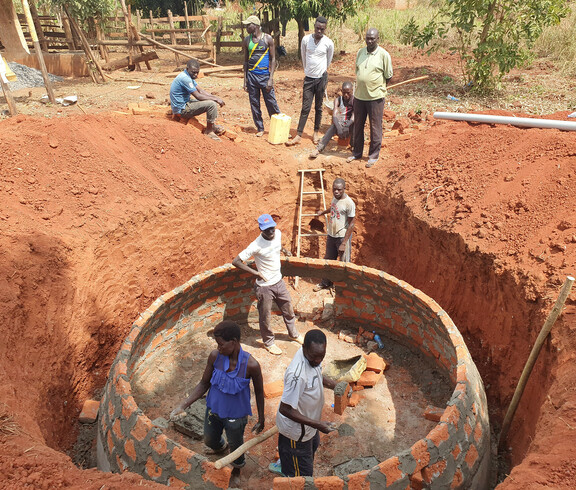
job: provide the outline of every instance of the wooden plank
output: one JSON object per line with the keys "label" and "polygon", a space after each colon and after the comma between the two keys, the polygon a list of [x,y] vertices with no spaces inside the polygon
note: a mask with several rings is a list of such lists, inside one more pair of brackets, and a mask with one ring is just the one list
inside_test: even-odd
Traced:
{"label": "wooden plank", "polygon": [[[169,20],[170,29],[173,30],[174,28],[174,23],[171,10],[168,10],[167,12]],[[171,32],[170,35],[170,40],[172,45],[173,45],[177,44],[176,39],[173,32]],[[175,59],[176,63],[180,63],[179,55],[175,52]]]}
{"label": "wooden plank", "polygon": [[102,68],[108,71],[113,71],[121,68],[128,67],[135,63],[148,62],[151,60],[158,59],[158,54],[154,51],[149,51],[140,54],[136,54],[133,58],[129,57],[114,60],[102,66]]}

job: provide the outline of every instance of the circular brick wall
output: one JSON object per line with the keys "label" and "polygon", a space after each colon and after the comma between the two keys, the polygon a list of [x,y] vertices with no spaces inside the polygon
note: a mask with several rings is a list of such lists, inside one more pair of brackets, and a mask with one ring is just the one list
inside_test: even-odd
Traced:
{"label": "circular brick wall", "polygon": [[[417,349],[432,359],[454,384],[454,390],[438,425],[423,438],[404,451],[380,463],[371,469],[352,474],[343,479],[338,477],[274,478],[274,489],[305,489],[417,488],[487,488],[490,454],[490,433],[485,392],[479,373],[456,326],[437,303],[417,289],[381,271],[348,263],[315,259],[288,258],[283,261],[283,275],[318,278],[327,277],[334,281],[336,292],[334,307],[336,321],[349,321],[370,330],[390,335],[403,344]],[[252,286],[253,276],[227,265],[195,276],[183,285],[161,296],[135,321],[112,366],[101,403],[98,422],[98,466],[101,470],[119,472],[130,470],[152,480],[172,486],[184,486],[212,488],[228,488],[231,468],[216,469],[205,457],[186,448],[165,436],[138,407],[132,395],[131,384],[132,375],[142,363],[190,331],[207,331],[224,318],[245,320],[254,302]]]}

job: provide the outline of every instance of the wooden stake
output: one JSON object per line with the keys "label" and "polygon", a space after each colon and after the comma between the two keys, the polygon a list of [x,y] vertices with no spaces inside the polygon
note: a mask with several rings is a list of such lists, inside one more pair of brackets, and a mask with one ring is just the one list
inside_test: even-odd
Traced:
{"label": "wooden stake", "polygon": [[273,427],[248,441],[226,456],[216,461],[214,465],[216,469],[220,469],[226,465],[230,463],[239,457],[252,447],[266,440],[274,435],[278,432],[278,428],[275,424]]}
{"label": "wooden stake", "polygon": [[429,78],[429,75],[424,75],[426,76],[422,76],[410,79],[387,86],[387,89],[391,89],[394,88],[407,84],[417,82],[417,81],[421,81]]}
{"label": "wooden stake", "polygon": [[554,306],[550,312],[538,336],[527,361],[524,368],[505,417],[499,439],[499,449],[502,449],[505,443],[510,426],[516,410],[542,346],[551,330],[551,329],[562,310],[564,304],[570,293],[570,291],[575,279],[568,275],[559,296]]}
{"label": "wooden stake", "polygon": [[[167,10],[167,15],[169,23],[171,29],[174,29],[174,24],[171,10]],[[169,34],[170,36],[171,44],[175,45],[177,44],[176,39],[175,33],[173,31]],[[176,62],[179,66],[180,62],[178,53],[174,49]]]}
{"label": "wooden stake", "polygon": [[17,108],[15,102],[8,85],[3,79],[1,75],[0,76],[0,86],[1,86],[8,105],[9,111],[12,116],[14,116],[18,114]]}
{"label": "wooden stake", "polygon": [[124,17],[126,30],[127,34],[127,38],[129,42],[128,56],[130,60],[130,65],[134,64],[132,60],[134,55],[133,51],[132,40],[132,31],[130,27],[130,21],[128,11],[126,7],[126,4],[124,0],[119,0],[122,10]]}
{"label": "wooden stake", "polygon": [[[188,12],[187,3],[188,2],[184,1],[184,7],[185,21],[186,29],[188,29],[190,28],[189,23],[189,19]],[[188,44],[191,45],[192,45],[190,32],[187,32]]]}
{"label": "wooden stake", "polygon": [[147,36],[142,34],[140,37],[152,43],[153,44],[183,56],[189,59],[193,59],[201,63],[207,64],[211,66],[217,67],[221,66],[201,59],[196,58],[181,51],[170,47],[151,38]]}
{"label": "wooden stake", "polygon": [[41,48],[36,31],[36,29],[32,17],[28,0],[22,0],[22,4],[29,30],[40,67],[45,86],[48,96],[50,102],[55,105],[56,101],[52,86],[45,63]]}
{"label": "wooden stake", "polygon": [[[69,19],[72,28],[80,40],[84,51],[86,55],[88,63],[93,63],[101,77],[102,80],[105,84],[106,80],[101,66],[94,55],[86,38],[84,34],[74,18],[71,17],[68,10],[66,6],[63,7]],[[89,72],[92,72],[92,77],[95,83],[98,83],[98,81],[89,66]]]}

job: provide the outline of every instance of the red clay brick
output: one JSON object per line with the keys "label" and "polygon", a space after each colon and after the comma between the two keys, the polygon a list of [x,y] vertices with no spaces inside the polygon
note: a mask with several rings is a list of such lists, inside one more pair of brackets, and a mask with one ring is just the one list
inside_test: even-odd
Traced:
{"label": "red clay brick", "polygon": [[379,470],[386,476],[386,485],[389,486],[402,478],[404,474],[399,468],[400,463],[399,458],[395,456],[386,460],[382,462],[378,465]]}
{"label": "red clay brick", "polygon": [[474,430],[474,438],[477,442],[481,440],[482,438],[483,431],[482,430],[482,425],[480,421],[478,421]]}
{"label": "red clay brick", "polygon": [[273,490],[303,490],[305,486],[305,478],[303,477],[285,478],[275,477],[273,481]]}
{"label": "red clay brick", "polygon": [[108,452],[111,452],[114,447],[115,447],[113,442],[112,435],[112,430],[108,431],[107,436]]}
{"label": "red clay brick", "polygon": [[470,469],[472,469],[477,460],[479,455],[475,445],[471,444],[466,455],[465,460],[468,465]]}
{"label": "red clay brick", "polygon": [[347,384],[344,394],[338,395],[335,392],[334,399],[334,412],[339,415],[342,415],[348,405],[348,395],[351,389],[350,384]]}
{"label": "red clay brick", "polygon": [[458,468],[456,471],[452,482],[450,488],[460,488],[461,485],[463,481],[463,476],[462,471]]}
{"label": "red clay brick", "polygon": [[141,441],[145,438],[148,433],[152,428],[152,424],[148,419],[143,416],[139,416],[136,420],[136,424],[132,430],[131,433],[136,440]]}
{"label": "red clay brick", "polygon": [[278,380],[273,382],[264,384],[263,389],[265,398],[272,398],[277,397],[282,395],[283,391],[284,383],[283,385],[283,380]]}
{"label": "red clay brick", "polygon": [[418,472],[424,467],[428,465],[430,460],[430,456],[427,445],[426,441],[422,439],[416,442],[411,448],[411,453],[416,462],[416,467],[414,471]]}
{"label": "red clay brick", "polygon": [[122,378],[123,377],[118,376],[116,379],[115,384],[116,394],[118,395],[131,393],[131,386],[129,382]]}
{"label": "red clay brick", "polygon": [[422,469],[422,475],[424,479],[427,483],[431,483],[433,479],[437,478],[443,473],[446,468],[446,460],[441,460],[437,462]]}
{"label": "red clay brick", "polygon": [[410,476],[410,489],[413,490],[422,490],[425,488],[422,474],[420,471],[416,471],[415,473]]}
{"label": "red clay brick", "polygon": [[424,414],[424,418],[431,421],[438,422],[440,421],[445,409],[443,408],[437,407],[430,405],[428,405],[425,410]]}
{"label": "red clay brick", "polygon": [[439,423],[426,437],[431,440],[435,446],[439,446],[443,442],[449,439],[450,435],[448,429],[448,425],[444,423]]}
{"label": "red clay brick", "polygon": [[354,407],[358,405],[358,404],[362,398],[362,396],[359,391],[354,391],[348,400],[348,404],[350,407]]}
{"label": "red clay brick", "polygon": [[128,457],[129,456],[134,462],[136,459],[136,453],[134,443],[132,439],[128,439],[124,446],[124,451]]}
{"label": "red clay brick", "polygon": [[133,397],[129,396],[130,397],[123,398],[121,402],[122,404],[122,415],[126,420],[131,416],[133,412],[137,410],[137,405]]}
{"label": "red clay brick", "polygon": [[192,456],[192,452],[190,450],[177,446],[175,446],[172,451],[172,460],[175,462],[176,470],[183,474],[187,473],[191,469],[191,465],[188,460]]}
{"label": "red clay brick", "polygon": [[160,434],[150,440],[150,446],[157,454],[162,455],[166,454],[168,452],[167,445],[167,438],[164,434]]}
{"label": "red clay brick", "polygon": [[153,479],[156,478],[160,477],[162,473],[162,469],[153,461],[151,456],[149,456],[149,457],[146,464],[146,471],[149,477]]}
{"label": "red clay brick", "polygon": [[124,438],[124,434],[122,433],[120,419],[116,419],[113,425],[112,429],[114,433],[114,434],[118,440],[123,440]]}
{"label": "red clay brick", "polygon": [[380,379],[382,375],[377,373],[373,371],[364,371],[360,377],[357,382],[358,385],[366,387],[371,387],[375,386]]}
{"label": "red clay brick", "polygon": [[361,391],[365,389],[364,386],[359,385],[356,383],[351,383],[352,390],[355,391]]}
{"label": "red clay brick", "polygon": [[468,421],[467,420],[464,426],[464,429],[468,437],[469,438],[472,433],[472,428]]}
{"label": "red clay brick", "polygon": [[348,490],[361,490],[370,488],[370,484],[367,478],[370,470],[365,470],[349,475],[348,486]]}
{"label": "red clay brick", "polygon": [[168,480],[168,485],[169,487],[180,488],[185,488],[188,484],[179,479],[175,477],[170,477]]}
{"label": "red clay brick", "polygon": [[455,460],[457,460],[461,452],[461,448],[459,442],[455,447],[451,453]]}
{"label": "red clay brick", "polygon": [[314,483],[315,487],[319,490],[340,490],[344,488],[344,481],[339,478],[340,477],[334,476],[329,476],[325,477],[319,477],[314,479]]}
{"label": "red clay brick", "polygon": [[372,352],[365,357],[367,362],[366,371],[373,371],[377,373],[380,373],[386,369],[386,363],[383,358],[376,353]]}
{"label": "red clay brick", "polygon": [[459,422],[460,416],[460,412],[459,408],[455,405],[449,405],[444,411],[441,417],[441,421],[454,426],[458,429]]}
{"label": "red clay brick", "polygon": [[202,477],[205,482],[209,482],[218,488],[226,489],[228,488],[232,470],[228,465],[218,470],[215,467],[213,463],[207,461],[203,461],[202,466],[203,471]]}
{"label": "red clay brick", "polygon": [[82,423],[91,423],[95,422],[98,416],[98,412],[100,403],[99,401],[91,400],[86,400],[83,405],[82,411],[79,416],[79,421]]}

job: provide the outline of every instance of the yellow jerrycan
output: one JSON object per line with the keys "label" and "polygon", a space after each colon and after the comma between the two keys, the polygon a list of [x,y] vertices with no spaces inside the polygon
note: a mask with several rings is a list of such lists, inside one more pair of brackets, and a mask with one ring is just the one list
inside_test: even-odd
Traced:
{"label": "yellow jerrycan", "polygon": [[281,113],[272,115],[271,120],[269,134],[268,138],[268,142],[272,144],[281,144],[287,142],[289,138],[289,134],[291,123],[291,117]]}

